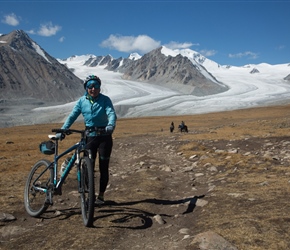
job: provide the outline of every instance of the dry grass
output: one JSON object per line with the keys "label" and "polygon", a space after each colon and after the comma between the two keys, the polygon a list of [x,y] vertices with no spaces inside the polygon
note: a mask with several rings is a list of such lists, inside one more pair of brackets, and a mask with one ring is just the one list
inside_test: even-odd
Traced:
{"label": "dry grass", "polygon": [[[214,176],[206,176],[208,185],[216,185],[213,193],[206,197],[210,201],[206,208],[201,212],[202,219],[197,219],[198,226],[207,230],[211,229],[229,240],[240,249],[290,249],[289,224],[290,219],[289,212],[290,174],[289,165],[273,161],[274,159],[252,154],[245,158],[245,152],[254,152],[260,148],[266,138],[280,138],[280,140],[289,140],[289,129],[290,105],[269,107],[208,114],[187,116],[135,118],[129,119],[118,119],[117,128],[114,134],[114,138],[131,138],[149,135],[162,136],[168,136],[170,123],[174,122],[176,128],[183,119],[189,128],[189,134],[184,134],[179,138],[183,142],[178,150],[183,152],[186,157],[194,156],[208,156],[199,162],[200,166],[208,164],[218,167],[218,173]],[[24,126],[0,129],[0,201],[2,208],[11,213],[21,213],[11,206],[11,200],[22,200],[23,192],[23,185],[17,185],[25,182],[26,175],[31,167],[41,156],[38,149],[39,142],[47,140],[47,134],[51,133],[51,128],[58,128],[62,124],[48,124],[44,125]],[[241,149],[236,155],[225,152],[216,153],[214,149],[223,149],[230,144]],[[60,145],[65,148],[75,141],[75,136],[70,136]],[[73,128],[83,129],[83,124],[74,124]],[[238,196],[235,200],[232,196]]]}

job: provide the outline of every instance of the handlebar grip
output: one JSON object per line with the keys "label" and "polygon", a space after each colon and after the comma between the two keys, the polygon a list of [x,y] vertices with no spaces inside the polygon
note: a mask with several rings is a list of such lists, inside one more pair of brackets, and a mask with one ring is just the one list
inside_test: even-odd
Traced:
{"label": "handlebar grip", "polygon": [[84,133],[85,131],[86,130],[82,130],[68,129],[52,129],[52,132],[65,134],[68,135],[69,135],[73,133]]}
{"label": "handlebar grip", "polygon": [[63,129],[52,129],[52,132],[60,133],[64,133],[66,131]]}

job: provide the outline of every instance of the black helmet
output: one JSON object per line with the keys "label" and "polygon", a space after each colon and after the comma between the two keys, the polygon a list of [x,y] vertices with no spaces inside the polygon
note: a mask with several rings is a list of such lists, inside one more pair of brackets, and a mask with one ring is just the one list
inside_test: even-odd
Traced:
{"label": "black helmet", "polygon": [[101,81],[99,77],[94,75],[89,75],[84,81],[84,89],[86,89],[87,84],[90,80],[94,80],[98,81],[98,82],[101,86]]}

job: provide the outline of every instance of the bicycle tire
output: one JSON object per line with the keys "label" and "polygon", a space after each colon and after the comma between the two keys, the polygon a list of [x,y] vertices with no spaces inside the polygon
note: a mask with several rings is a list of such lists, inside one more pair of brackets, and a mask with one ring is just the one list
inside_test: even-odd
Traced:
{"label": "bicycle tire", "polygon": [[[29,174],[25,185],[24,194],[24,202],[25,208],[28,214],[33,217],[38,217],[47,210],[49,204],[46,203],[47,195],[46,193],[42,191],[36,190],[33,188],[33,184],[38,177],[40,178],[37,180],[36,185],[40,186],[47,189],[50,186],[51,182],[51,173],[52,169],[48,169],[47,168],[51,163],[47,160],[40,160],[33,166]],[[43,171],[43,174],[39,177],[39,176]],[[46,168],[47,170],[45,171]]]}
{"label": "bicycle tire", "polygon": [[80,159],[80,188],[81,208],[84,225],[87,227],[91,227],[93,225],[94,217],[94,205],[95,197],[94,176],[94,171],[90,158],[86,156],[85,156]]}

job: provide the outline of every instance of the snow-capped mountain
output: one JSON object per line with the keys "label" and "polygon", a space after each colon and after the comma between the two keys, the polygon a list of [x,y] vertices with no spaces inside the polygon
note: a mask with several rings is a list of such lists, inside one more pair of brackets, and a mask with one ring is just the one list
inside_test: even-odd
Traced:
{"label": "snow-capped mountain", "polygon": [[[160,116],[167,115],[197,114],[201,113],[214,112],[244,108],[286,103],[290,101],[290,87],[289,80],[290,64],[271,65],[264,63],[256,65],[246,65],[241,67],[221,65],[204,57],[198,53],[190,50],[175,51],[162,47],[160,51],[165,57],[177,57],[180,53],[187,57],[200,71],[204,71],[215,79],[217,83],[227,86],[227,90],[215,94],[199,96],[193,95],[182,90],[182,85],[179,83],[179,89],[169,84],[152,83],[128,80],[124,79],[124,74],[117,71],[118,67],[113,71],[108,70],[109,66],[104,64],[93,67],[86,65],[86,61],[91,59],[92,55],[85,55],[72,57],[60,62],[66,63],[69,68],[74,68],[74,72],[78,77],[83,78],[89,73],[94,73],[99,75],[103,80],[102,91],[111,97],[118,113],[119,117]],[[122,59],[118,62],[122,65]]]}
{"label": "snow-capped mountain", "polygon": [[129,59],[133,60],[137,60],[141,58],[142,56],[137,53],[131,53],[128,58]]}
{"label": "snow-capped mountain", "polygon": [[[209,81],[217,87],[222,87],[214,94],[229,90],[228,87],[222,80],[224,75],[233,76],[232,81],[244,76],[249,78],[250,81],[255,79],[264,80],[270,79],[280,81],[289,81],[290,75],[290,64],[271,65],[266,63],[256,64],[258,65],[250,64],[239,67],[227,65],[221,65],[205,57],[199,53],[190,49],[174,50],[169,49],[163,46],[143,56],[141,56],[136,53],[131,54],[128,58],[121,58],[115,59],[110,56],[102,56],[88,55],[76,56],[63,60],[58,60],[62,63],[69,65],[67,62],[78,61],[78,66],[82,65],[86,65],[90,67],[96,67],[101,66],[107,70],[122,73],[124,79],[133,80],[161,85],[168,86],[177,90],[186,89],[185,93],[196,94],[192,91],[188,91],[187,87],[180,84],[194,87],[192,88],[203,88],[208,89],[208,86],[204,86],[202,83]],[[203,89],[202,95],[213,94]],[[191,76],[189,72],[193,72]]]}
{"label": "snow-capped mountain", "polygon": [[[102,80],[102,92],[110,96],[116,109],[118,117],[129,117],[195,114],[221,111],[283,103],[288,103],[290,99],[290,64],[271,65],[265,63],[240,67],[219,64],[192,50],[171,50],[165,47],[161,47],[144,55],[132,54],[127,58],[114,59],[111,55],[103,56],[87,55],[73,56],[63,60],[53,58],[22,32],[17,31],[6,36],[0,36],[0,60],[4,58],[1,62],[0,86],[2,94],[9,92],[9,96],[4,94],[0,99],[1,117],[0,127],[53,122],[62,122],[71,110],[74,104],[73,99],[70,104],[63,98],[65,94],[74,95],[74,101],[84,93],[81,80],[86,78],[90,74],[97,74]],[[56,101],[49,104],[44,98],[62,100],[62,105],[45,107],[45,105],[56,105]],[[11,60],[14,52],[21,56],[19,61]],[[18,84],[10,84],[16,76]],[[19,91],[20,82],[24,91]],[[21,33],[23,39],[18,38]],[[9,37],[16,38],[8,40]]]}
{"label": "snow-capped mountain", "polygon": [[[165,47],[161,47],[142,56],[142,57],[137,54],[132,54],[127,58],[121,58],[115,59],[110,56],[101,57],[99,56],[90,55],[84,63],[84,65],[91,67],[104,66],[106,70],[122,73],[124,79],[149,83],[165,86],[183,93],[187,93],[199,96],[210,95],[220,93],[228,90],[228,87],[217,80],[200,62],[204,63],[207,59],[193,51],[186,56],[184,56],[174,51],[171,51]],[[61,62],[66,64],[66,61],[72,61],[73,57]]]}

